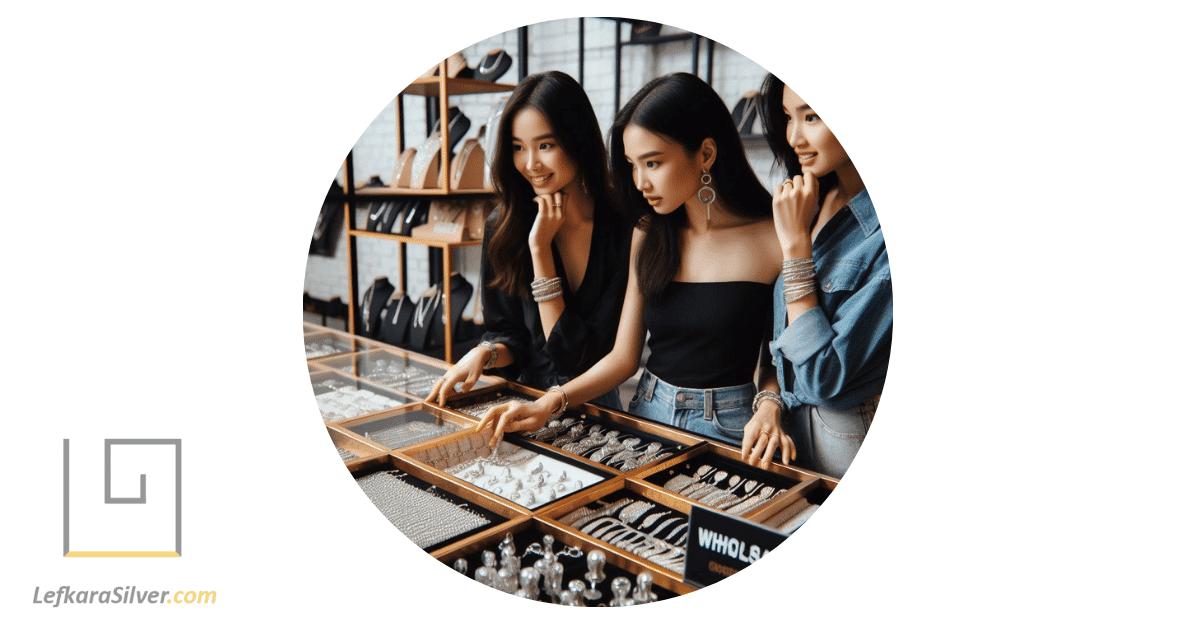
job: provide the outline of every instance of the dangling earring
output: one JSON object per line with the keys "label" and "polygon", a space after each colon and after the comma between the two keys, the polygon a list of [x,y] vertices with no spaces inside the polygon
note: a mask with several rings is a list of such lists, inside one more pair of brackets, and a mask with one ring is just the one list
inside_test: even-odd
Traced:
{"label": "dangling earring", "polygon": [[711,222],[711,205],[716,197],[716,192],[710,185],[712,181],[712,177],[707,170],[704,170],[700,179],[702,186],[697,194],[698,200],[706,205],[707,215],[707,220]]}

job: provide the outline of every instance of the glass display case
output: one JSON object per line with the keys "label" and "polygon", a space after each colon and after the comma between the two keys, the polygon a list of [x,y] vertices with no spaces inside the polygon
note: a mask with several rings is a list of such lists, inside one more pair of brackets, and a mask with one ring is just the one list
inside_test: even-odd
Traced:
{"label": "glass display case", "polygon": [[[535,431],[507,433],[496,448],[488,447],[490,432],[474,432],[488,408],[511,400],[530,401],[544,392],[491,377],[481,379],[474,390],[453,395],[442,408],[422,401],[431,384],[450,367],[443,362],[396,349],[348,343],[355,351],[309,361],[314,396],[340,394],[318,404],[335,448],[366,494],[389,521],[430,554],[469,577],[515,595],[573,605],[628,605],[688,593],[703,584],[684,578],[693,509],[700,508],[786,535],[807,521],[837,485],[837,479],[775,462],[762,469],[742,463],[739,449],[607,408],[583,403]],[[526,582],[530,568],[537,572],[535,587]]]}

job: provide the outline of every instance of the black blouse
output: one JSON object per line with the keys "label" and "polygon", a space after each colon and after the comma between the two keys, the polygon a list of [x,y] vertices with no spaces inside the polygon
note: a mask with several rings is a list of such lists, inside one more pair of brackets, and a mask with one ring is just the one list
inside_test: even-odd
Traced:
{"label": "black blouse", "polygon": [[671,281],[659,299],[646,300],[644,319],[649,335],[650,356],[645,366],[650,372],[676,387],[703,389],[743,385],[752,381],[764,341],[770,339],[774,285],[747,281],[693,283]]}
{"label": "black blouse", "polygon": [[482,278],[485,327],[484,340],[506,345],[516,359],[513,364],[500,370],[505,378],[529,384],[549,375],[573,378],[583,373],[611,351],[614,344],[628,279],[629,251],[631,232],[623,226],[612,208],[597,202],[586,270],[577,293],[570,290],[562,261],[556,247],[551,245],[557,276],[563,278],[564,311],[547,337],[543,333],[538,305],[531,296],[513,297],[498,289],[486,287],[493,277],[489,267],[487,251],[494,228],[494,214],[486,223],[483,244]]}

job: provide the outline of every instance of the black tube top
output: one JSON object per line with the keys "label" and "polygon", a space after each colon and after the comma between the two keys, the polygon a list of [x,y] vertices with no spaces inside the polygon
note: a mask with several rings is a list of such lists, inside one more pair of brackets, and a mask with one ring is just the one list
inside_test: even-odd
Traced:
{"label": "black tube top", "polygon": [[742,385],[752,381],[762,343],[770,328],[772,311],[773,285],[747,281],[696,283],[672,281],[658,300],[647,300],[644,310],[644,321],[650,336],[648,343],[651,352],[645,368],[663,380],[677,387],[706,389]]}

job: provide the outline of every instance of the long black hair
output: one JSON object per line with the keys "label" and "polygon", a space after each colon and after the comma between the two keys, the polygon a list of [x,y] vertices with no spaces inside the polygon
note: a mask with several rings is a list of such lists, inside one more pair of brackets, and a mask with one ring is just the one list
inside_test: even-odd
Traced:
{"label": "long black hair", "polygon": [[639,90],[617,114],[609,136],[612,170],[619,201],[646,235],[636,262],[636,270],[641,292],[648,299],[657,299],[677,274],[681,261],[679,234],[686,220],[685,212],[675,211],[664,216],[654,212],[634,183],[631,164],[626,160],[623,133],[629,125],[637,126],[679,143],[691,154],[695,154],[705,139],[711,138],[717,146],[715,161],[709,171],[713,178],[713,187],[726,210],[735,215],[746,217],[771,217],[771,195],[760,183],[749,164],[735,124],[727,106],[709,85],[695,75],[680,72],[653,79]]}
{"label": "long black hair", "polygon": [[[757,105],[767,142],[774,155],[775,164],[785,172],[788,178],[802,174],[803,170],[797,156],[787,140],[787,118],[784,114],[783,105],[783,91],[785,84],[773,74],[768,74],[764,80],[757,101]],[[835,171],[818,178],[818,209],[822,206],[826,194],[837,185],[838,179]]]}
{"label": "long black hair", "polygon": [[588,193],[595,199],[597,208],[614,206],[603,137],[590,101],[583,89],[572,77],[558,70],[528,76],[518,83],[507,102],[499,120],[497,144],[491,166],[492,179],[501,200],[500,210],[492,217],[495,227],[486,254],[494,276],[488,287],[501,289],[510,296],[526,296],[533,274],[528,236],[536,216],[536,206],[530,201],[535,195],[533,187],[515,167],[512,155],[513,119],[524,108],[533,108],[543,115],[549,124],[560,147],[572,159]]}

